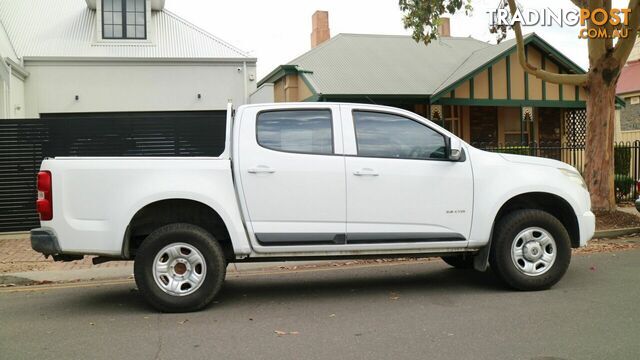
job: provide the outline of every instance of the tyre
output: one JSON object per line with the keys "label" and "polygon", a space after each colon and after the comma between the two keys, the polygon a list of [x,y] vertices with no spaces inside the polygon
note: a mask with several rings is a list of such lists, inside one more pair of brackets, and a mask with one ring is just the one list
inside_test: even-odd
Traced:
{"label": "tyre", "polygon": [[472,269],[474,264],[474,257],[469,254],[462,254],[458,255],[446,256],[441,257],[444,262],[453,267],[457,269]]}
{"label": "tyre", "polygon": [[490,265],[495,274],[510,287],[518,290],[531,291],[548,289],[555,284],[562,278],[569,266],[571,257],[571,245],[569,236],[567,231],[560,221],[550,214],[544,211],[530,209],[532,210],[517,210],[506,216],[497,223],[491,246],[490,257]]}
{"label": "tyre", "polygon": [[134,264],[135,281],[141,294],[150,305],[163,312],[187,312],[199,310],[210,304],[220,289],[224,280],[226,272],[226,261],[221,246],[209,232],[195,225],[179,223],[164,226],[151,233],[142,243],[137,252]]}

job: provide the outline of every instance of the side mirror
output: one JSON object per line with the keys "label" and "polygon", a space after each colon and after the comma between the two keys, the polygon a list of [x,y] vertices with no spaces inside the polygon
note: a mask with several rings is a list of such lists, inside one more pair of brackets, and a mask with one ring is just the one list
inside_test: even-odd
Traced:
{"label": "side mirror", "polygon": [[462,143],[459,139],[455,138],[450,138],[448,142],[448,159],[452,161],[460,161],[460,160],[462,156]]}

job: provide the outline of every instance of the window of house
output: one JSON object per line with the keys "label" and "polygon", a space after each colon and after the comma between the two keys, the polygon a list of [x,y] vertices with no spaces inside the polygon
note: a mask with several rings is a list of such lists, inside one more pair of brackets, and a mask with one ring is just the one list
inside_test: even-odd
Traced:
{"label": "window of house", "polygon": [[529,137],[531,122],[529,121],[522,121],[519,108],[512,107],[510,108],[504,108],[503,111],[504,121],[503,119],[504,145],[511,146],[527,145],[529,142]]}
{"label": "window of house", "polygon": [[411,159],[444,159],[446,146],[444,136],[425,125],[411,119],[391,114],[362,111],[354,111],[353,116],[354,120],[358,152],[358,156],[388,158]]}
{"label": "window of house", "polygon": [[146,22],[146,0],[102,0],[102,10],[103,38],[108,39],[146,39],[147,35]]}
{"label": "window of house", "polygon": [[289,152],[326,155],[334,153],[331,110],[286,110],[284,111],[272,111],[260,113],[257,119],[257,142],[263,147],[274,150]]}
{"label": "window of house", "polygon": [[636,96],[637,97],[631,97],[630,99],[630,103],[631,105],[635,105],[640,104],[640,97]]}
{"label": "window of house", "polygon": [[461,135],[460,116],[460,110],[459,106],[451,105],[452,106],[446,105],[443,107],[444,125],[445,129],[459,136]]}

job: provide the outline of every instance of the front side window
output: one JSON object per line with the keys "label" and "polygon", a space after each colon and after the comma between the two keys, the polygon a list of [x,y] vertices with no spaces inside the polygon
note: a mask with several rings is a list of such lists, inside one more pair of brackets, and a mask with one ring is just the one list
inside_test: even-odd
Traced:
{"label": "front side window", "polygon": [[272,111],[260,113],[257,119],[257,142],[263,147],[274,150],[289,152],[327,155],[333,153],[332,115],[330,110],[286,110],[282,111]]}
{"label": "front side window", "polygon": [[444,136],[430,128],[416,121],[403,117],[391,114],[362,111],[353,111],[358,152],[358,156],[371,157],[409,159],[446,159],[446,146]]}
{"label": "front side window", "polygon": [[108,39],[146,39],[146,0],[102,0],[102,12],[103,38]]}

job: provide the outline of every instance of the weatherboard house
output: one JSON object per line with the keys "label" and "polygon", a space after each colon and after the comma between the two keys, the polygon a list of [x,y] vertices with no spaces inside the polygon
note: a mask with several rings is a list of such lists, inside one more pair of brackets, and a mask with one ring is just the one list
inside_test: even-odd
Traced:
{"label": "weatherboard house", "polygon": [[[404,108],[438,121],[448,129],[472,144],[483,146],[494,146],[502,144],[561,143],[576,146],[583,146],[586,125],[585,90],[575,86],[551,84],[526,74],[518,63],[515,40],[506,40],[495,46],[469,37],[450,37],[448,21],[440,29],[440,38],[427,45],[416,43],[410,36],[399,36],[356,34],[340,34],[330,39],[327,12],[315,12],[313,21],[312,50],[275,69],[258,83],[258,92],[272,88],[274,101],[343,101],[382,104]],[[533,32],[524,37],[525,47],[530,63],[553,72],[584,74],[584,70]]]}
{"label": "weatherboard house", "polygon": [[229,99],[238,105],[246,102],[248,94],[255,89],[256,59],[244,52],[165,9],[165,0],[1,0],[0,5],[0,118],[45,118],[51,115],[81,113],[86,117],[104,117],[114,113],[161,112],[177,118],[194,111],[224,110]]}

